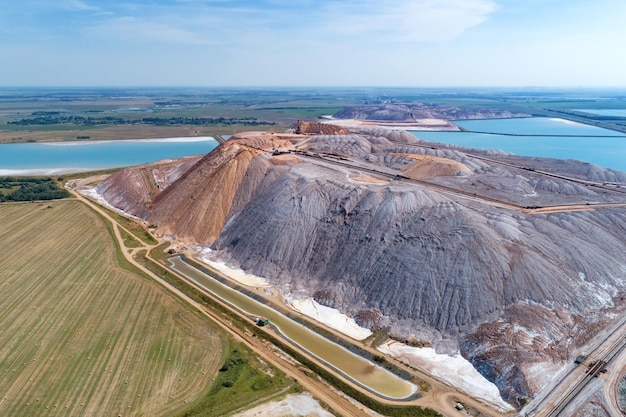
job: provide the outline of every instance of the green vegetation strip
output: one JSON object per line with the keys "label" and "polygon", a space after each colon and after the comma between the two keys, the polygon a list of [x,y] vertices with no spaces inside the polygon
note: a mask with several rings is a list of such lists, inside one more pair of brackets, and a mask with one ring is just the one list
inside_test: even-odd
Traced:
{"label": "green vegetation strip", "polygon": [[11,201],[27,201],[50,200],[65,198],[71,196],[68,191],[59,187],[56,181],[49,177],[0,177],[0,202]]}
{"label": "green vegetation strip", "polygon": [[[256,117],[218,117],[214,118],[210,117],[146,117],[133,119],[129,118],[106,116],[101,117],[62,115],[52,115],[48,114],[30,118],[24,118],[17,120],[7,122],[8,125],[31,126],[50,126],[61,125],[84,126],[90,127],[108,125],[136,125],[140,124],[144,125],[161,126],[178,126],[182,125],[187,126],[230,126],[234,125],[243,126],[272,126],[278,124],[274,122],[259,121]],[[77,137],[81,139],[84,137]]]}
{"label": "green vegetation strip", "polygon": [[239,343],[235,343],[230,350],[214,382],[213,388],[208,395],[198,401],[190,410],[185,412],[182,416],[197,417],[220,417],[247,407],[248,405],[260,400],[273,397],[276,392],[289,393],[301,392],[301,388],[291,380],[287,379],[285,374],[266,364],[260,362],[246,347]]}

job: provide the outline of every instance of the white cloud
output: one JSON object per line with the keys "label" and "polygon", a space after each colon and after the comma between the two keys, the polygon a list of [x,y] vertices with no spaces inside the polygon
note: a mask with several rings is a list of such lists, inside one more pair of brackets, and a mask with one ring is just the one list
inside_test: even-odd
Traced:
{"label": "white cloud", "polygon": [[100,11],[100,7],[92,6],[81,0],[67,0],[63,5],[64,8],[69,10],[76,11],[96,11],[96,12]]}
{"label": "white cloud", "polygon": [[373,0],[353,0],[330,3],[324,15],[328,16],[328,29],[345,35],[358,36],[376,35],[379,40],[397,42],[424,42],[443,41],[455,38],[468,29],[484,22],[497,7],[494,1],[490,0],[396,0],[384,2]]}
{"label": "white cloud", "polygon": [[153,41],[197,45],[215,45],[216,43],[208,38],[185,29],[180,28],[169,24],[146,20],[135,17],[126,16],[112,19],[99,23],[88,28],[89,31],[105,38],[115,38],[127,40],[144,41]]}

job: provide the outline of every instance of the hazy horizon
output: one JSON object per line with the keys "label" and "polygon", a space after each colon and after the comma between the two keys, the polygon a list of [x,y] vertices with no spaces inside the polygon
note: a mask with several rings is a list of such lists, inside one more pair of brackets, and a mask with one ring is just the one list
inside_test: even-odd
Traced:
{"label": "hazy horizon", "polygon": [[285,0],[137,0],[130,2],[95,0],[25,0],[17,4],[10,2],[0,10],[0,51],[5,58],[0,70],[0,83],[6,87],[239,87],[301,87],[508,88],[625,88],[626,56],[619,53],[626,35],[626,2],[619,0],[575,1],[555,0],[395,0],[383,3],[370,0],[307,0],[294,4]]}

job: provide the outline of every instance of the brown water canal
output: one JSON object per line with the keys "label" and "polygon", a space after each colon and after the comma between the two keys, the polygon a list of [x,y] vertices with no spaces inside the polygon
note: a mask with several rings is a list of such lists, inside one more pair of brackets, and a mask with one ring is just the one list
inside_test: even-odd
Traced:
{"label": "brown water canal", "polygon": [[394,399],[402,399],[410,396],[417,390],[414,385],[396,375],[332,342],[291,319],[247,296],[223,284],[206,274],[184,262],[180,257],[172,257],[170,261],[173,269],[190,279],[230,304],[250,315],[267,318],[288,339],[333,367],[360,385],[382,396]]}

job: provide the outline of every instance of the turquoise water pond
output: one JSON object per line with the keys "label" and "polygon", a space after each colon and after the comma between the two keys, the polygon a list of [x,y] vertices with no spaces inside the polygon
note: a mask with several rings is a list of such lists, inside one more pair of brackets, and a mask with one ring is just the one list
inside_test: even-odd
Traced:
{"label": "turquoise water pond", "polygon": [[626,134],[596,127],[554,118],[537,118],[499,119],[459,121],[454,122],[467,132],[417,131],[411,132],[422,140],[455,145],[487,149],[498,149],[519,155],[581,160],[605,167],[626,171]]}
{"label": "turquoise water pond", "polygon": [[188,138],[152,139],[103,141],[65,142],[10,144],[0,145],[0,175],[46,175],[128,166],[151,162],[159,160],[208,153],[218,145],[217,141],[210,137],[195,137]]}

